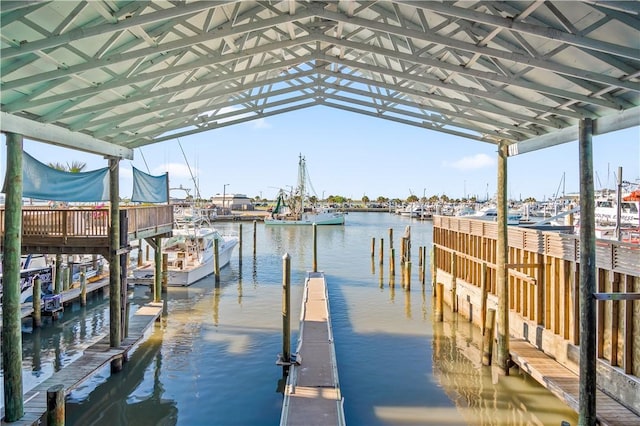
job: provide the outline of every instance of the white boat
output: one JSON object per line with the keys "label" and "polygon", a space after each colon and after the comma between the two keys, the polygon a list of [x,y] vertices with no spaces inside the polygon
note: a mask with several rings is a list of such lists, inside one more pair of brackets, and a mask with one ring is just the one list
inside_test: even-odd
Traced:
{"label": "white boat", "polygon": [[[20,304],[32,302],[33,298],[33,287],[36,278],[40,278],[42,290],[42,297],[53,292],[52,284],[53,282],[53,267],[47,264],[46,256],[42,255],[27,255],[22,257],[21,263],[20,280]],[[3,275],[0,265],[0,301],[2,298],[2,281]]]}
{"label": "white boat", "polygon": [[270,217],[264,218],[265,225],[343,225],[345,221],[344,213],[332,207],[305,207],[305,200],[307,196],[305,184],[307,176],[306,166],[304,157],[301,154],[299,158],[298,179],[298,184],[295,191],[287,197],[282,189],[279,193],[276,205],[272,212]]}
{"label": "white boat", "polygon": [[[229,264],[234,247],[238,244],[238,238],[234,236],[223,236],[216,229],[208,227],[188,227],[174,229],[172,237],[163,240],[162,252],[168,254],[167,285],[172,286],[188,286],[209,275],[214,273],[214,241],[218,240],[218,261],[221,268]],[[132,270],[134,278],[150,278],[154,276],[154,263],[150,262]]]}
{"label": "white boat", "polygon": [[[474,214],[465,216],[468,218],[473,219],[477,219],[493,221],[497,221],[497,208],[487,207],[478,211]],[[522,216],[519,212],[509,211],[507,214],[507,225],[519,225],[521,220]]]}
{"label": "white boat", "polygon": [[[640,227],[640,190],[636,190],[623,197],[620,206],[620,218],[619,225],[623,227]],[[595,199],[595,209],[594,213],[596,223],[600,225],[613,225],[617,224],[618,209],[617,200],[612,198]]]}

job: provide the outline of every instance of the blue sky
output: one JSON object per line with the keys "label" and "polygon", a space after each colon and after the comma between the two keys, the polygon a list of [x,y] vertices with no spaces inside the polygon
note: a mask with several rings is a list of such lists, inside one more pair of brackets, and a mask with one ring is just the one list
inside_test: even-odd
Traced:
{"label": "blue sky", "polygon": [[[317,196],[341,195],[358,201],[365,195],[374,200],[379,196],[404,199],[413,194],[419,197],[444,194],[454,198],[476,195],[480,198],[494,195],[497,187],[496,149],[493,145],[326,107],[314,107],[182,138],[180,142],[186,156],[186,162],[177,139],[136,149],[133,161],[125,160],[121,163],[121,196],[131,196],[131,166],[155,175],[169,171],[170,187],[184,186],[195,192],[188,165],[195,177],[203,197],[209,197],[222,192],[226,183],[226,193],[237,193],[274,199],[278,189],[296,184],[298,155],[305,155],[312,185]],[[565,193],[578,192],[579,186],[577,141],[508,158],[508,194],[513,200],[532,196],[539,200],[547,199],[562,191],[561,180],[565,174]],[[615,176],[619,166],[623,166],[623,180],[640,183],[640,127],[594,137],[593,150],[596,189],[615,186]],[[25,140],[24,150],[43,163],[81,161],[87,164],[86,171],[107,167],[104,157]],[[3,134],[0,152],[0,174],[4,177],[6,154]],[[183,196],[183,191],[172,191],[172,196]]]}

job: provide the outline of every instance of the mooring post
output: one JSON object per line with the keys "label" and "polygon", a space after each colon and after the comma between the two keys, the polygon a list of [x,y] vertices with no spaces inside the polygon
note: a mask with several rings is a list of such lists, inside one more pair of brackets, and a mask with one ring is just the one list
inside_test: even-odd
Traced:
{"label": "mooring post", "polygon": [[70,284],[70,280],[69,267],[67,266],[63,266],[62,268],[61,266],[62,285],[63,291],[65,291],[69,289]]}
{"label": "mooring post", "polygon": [[290,257],[287,252],[283,257],[283,279],[282,284],[283,298],[282,303],[283,347],[281,360],[286,363],[290,362],[290,315],[289,317],[290,309]]}
{"label": "mooring post", "polygon": [[453,312],[458,312],[457,293],[457,257],[455,252],[451,252],[452,257],[451,258],[451,304]]}
{"label": "mooring post", "polygon": [[497,356],[496,358],[497,366],[503,374],[508,374],[508,366],[510,358],[509,351],[509,296],[508,273],[506,266],[508,259],[507,204],[507,146],[504,142],[500,142],[498,152],[497,219],[496,267],[496,287],[498,299],[497,326]]}
{"label": "mooring post", "polygon": [[390,274],[391,276],[395,276],[395,248],[391,248],[390,251]]}
{"label": "mooring post", "polygon": [[41,327],[42,323],[41,317],[42,313],[42,302],[41,295],[42,291],[41,284],[41,280],[39,276],[34,279],[33,288],[33,309],[32,320],[33,328]]}
{"label": "mooring post", "polygon": [[150,247],[148,244],[145,248],[145,260],[148,262],[150,259]]}
{"label": "mooring post", "polygon": [[82,306],[86,306],[87,302],[86,276],[86,268],[85,266],[81,266],[80,277],[79,279],[80,283],[80,305]]}
{"label": "mooring post", "polygon": [[219,254],[219,241],[216,237],[216,239],[214,239],[214,266],[215,282],[217,285],[220,281],[220,275]]}
{"label": "mooring post", "polygon": [[373,259],[375,256],[375,237],[372,237],[371,242],[371,258]]}
{"label": "mooring post", "polygon": [[384,248],[384,239],[382,238],[380,239],[379,258],[379,264],[381,265],[383,264]]}
{"label": "mooring post", "polygon": [[596,333],[597,328],[596,311],[596,303],[593,295],[596,291],[596,261],[594,197],[593,162],[592,144],[593,124],[590,118],[580,120],[579,131],[580,211],[580,262],[579,271],[580,293],[579,297],[580,309],[580,328],[579,345],[580,349],[579,380],[579,424],[591,426],[596,424]]}
{"label": "mooring post", "polygon": [[120,259],[119,249],[120,247],[120,220],[119,197],[119,158],[109,158],[110,219],[109,242],[109,262],[110,274],[109,278],[110,306],[109,310],[110,314],[110,347],[114,348],[120,346],[122,339],[121,282]]}
{"label": "mooring post", "polygon": [[[239,245],[238,251],[239,261],[239,266],[243,265],[242,264],[242,256],[243,236],[243,226],[241,222],[239,225],[239,241],[238,245]],[[241,267],[240,270],[241,272]]]}
{"label": "mooring post", "polygon": [[436,290],[435,288],[437,281],[437,248],[433,245],[431,251],[431,268],[432,284],[432,288],[433,296],[435,297]]}
{"label": "mooring post", "polygon": [[486,316],[486,322],[483,327],[484,327],[483,341],[482,348],[482,364],[486,366],[491,365],[493,350],[494,332],[496,312],[494,309],[489,309]]}
{"label": "mooring post", "polygon": [[392,249],[393,247],[393,228],[389,228],[389,248]]}
{"label": "mooring post", "polygon": [[313,266],[313,272],[317,272],[317,256],[318,252],[317,247],[317,224],[313,222]]}
{"label": "mooring post", "polygon": [[253,222],[253,255],[255,258],[257,251],[257,222],[255,219]]}
{"label": "mooring post", "polygon": [[485,331],[486,312],[487,306],[487,266],[486,261],[482,263],[480,280],[481,280],[480,286],[481,288],[481,308],[480,306],[481,314],[481,329],[483,334]]}
{"label": "mooring post", "polygon": [[443,307],[444,285],[441,283],[436,283],[435,288],[435,305],[434,314],[436,322],[443,322],[443,311],[444,305]]}
{"label": "mooring post", "polygon": [[65,390],[63,384],[57,384],[48,388],[46,397],[47,409],[47,426],[64,426],[65,422]]}
{"label": "mooring post", "polygon": [[3,272],[2,323],[2,357],[4,372],[4,392],[5,422],[12,422],[21,418],[24,414],[22,371],[22,340],[20,292],[20,263],[21,257],[23,172],[22,168],[23,136],[13,133],[6,133],[6,140],[7,151],[6,160],[6,177],[5,216],[2,267]]}
{"label": "mooring post", "polygon": [[138,242],[137,261],[137,265],[138,267],[142,267],[143,263],[143,256],[142,248],[143,240],[139,238]]}
{"label": "mooring post", "polygon": [[162,272],[161,270],[162,277],[161,284],[160,282],[161,288],[161,293],[163,294],[167,294],[168,288],[168,254],[163,252],[162,257]]}
{"label": "mooring post", "polygon": [[54,293],[59,294],[63,291],[62,268],[62,254],[56,254],[55,261]]}
{"label": "mooring post", "polygon": [[410,290],[411,282],[411,275],[412,263],[411,261],[407,261],[404,270],[405,268],[405,288],[407,291]]}
{"label": "mooring post", "polygon": [[160,237],[156,237],[155,240],[154,261],[154,302],[160,302],[161,298],[162,287],[163,271],[163,254],[161,248],[162,241]]}
{"label": "mooring post", "polygon": [[426,271],[427,273],[426,266],[427,262],[426,261],[426,246],[423,246],[422,248],[423,252],[423,256],[422,273],[422,280],[421,282],[423,286],[425,285],[426,281]]}

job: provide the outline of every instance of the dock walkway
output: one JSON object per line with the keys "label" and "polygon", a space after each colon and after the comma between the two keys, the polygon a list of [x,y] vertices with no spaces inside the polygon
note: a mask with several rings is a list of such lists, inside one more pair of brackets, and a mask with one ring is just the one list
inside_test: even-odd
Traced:
{"label": "dock walkway", "polygon": [[[161,315],[164,304],[152,302],[140,307],[129,320],[128,337],[124,339],[120,347],[116,348],[110,348],[108,336],[86,349],[81,357],[64,368],[56,372],[49,378],[34,388],[26,392],[24,396],[24,416],[16,422],[7,423],[3,420],[2,425],[22,426],[40,425],[42,417],[46,417],[47,401],[46,403],[47,391],[53,385],[64,384],[65,396],[104,367],[110,365],[111,361],[121,358],[127,359],[131,350],[144,339],[147,331]],[[4,418],[4,409],[2,414]]]}
{"label": "dock walkway", "polygon": [[322,272],[310,272],[306,280],[302,305],[297,355],[297,363],[291,365],[285,391],[280,426],[302,425],[306,426],[323,425],[345,425],[343,403],[340,390],[330,317],[326,281]]}
{"label": "dock walkway", "polygon": [[[579,379],[578,375],[569,370],[529,343],[520,339],[512,339],[510,343],[510,351],[512,359],[522,370],[526,372],[574,410],[579,413]],[[596,405],[597,409],[596,416],[600,426],[624,426],[640,424],[640,417],[601,391],[597,391],[596,398]]]}

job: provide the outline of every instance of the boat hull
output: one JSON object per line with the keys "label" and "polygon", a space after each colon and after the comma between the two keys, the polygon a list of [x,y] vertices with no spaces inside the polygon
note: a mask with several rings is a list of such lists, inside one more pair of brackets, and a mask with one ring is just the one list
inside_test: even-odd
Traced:
{"label": "boat hull", "polygon": [[345,221],[344,214],[340,213],[334,213],[336,214],[312,215],[306,214],[299,220],[282,218],[284,219],[273,218],[265,219],[264,221],[266,225],[314,225],[312,224],[321,225],[344,225]]}
{"label": "boat hull", "polygon": [[[214,273],[214,260],[213,256],[207,256],[203,263],[198,263],[197,265],[180,267],[167,267],[167,285],[179,287],[184,286],[189,286],[202,279]],[[233,250],[238,243],[238,239],[233,239],[226,242],[219,249],[219,260],[221,269],[229,264]],[[134,279],[146,279],[154,277],[154,263],[149,263],[133,270],[133,275]]]}

